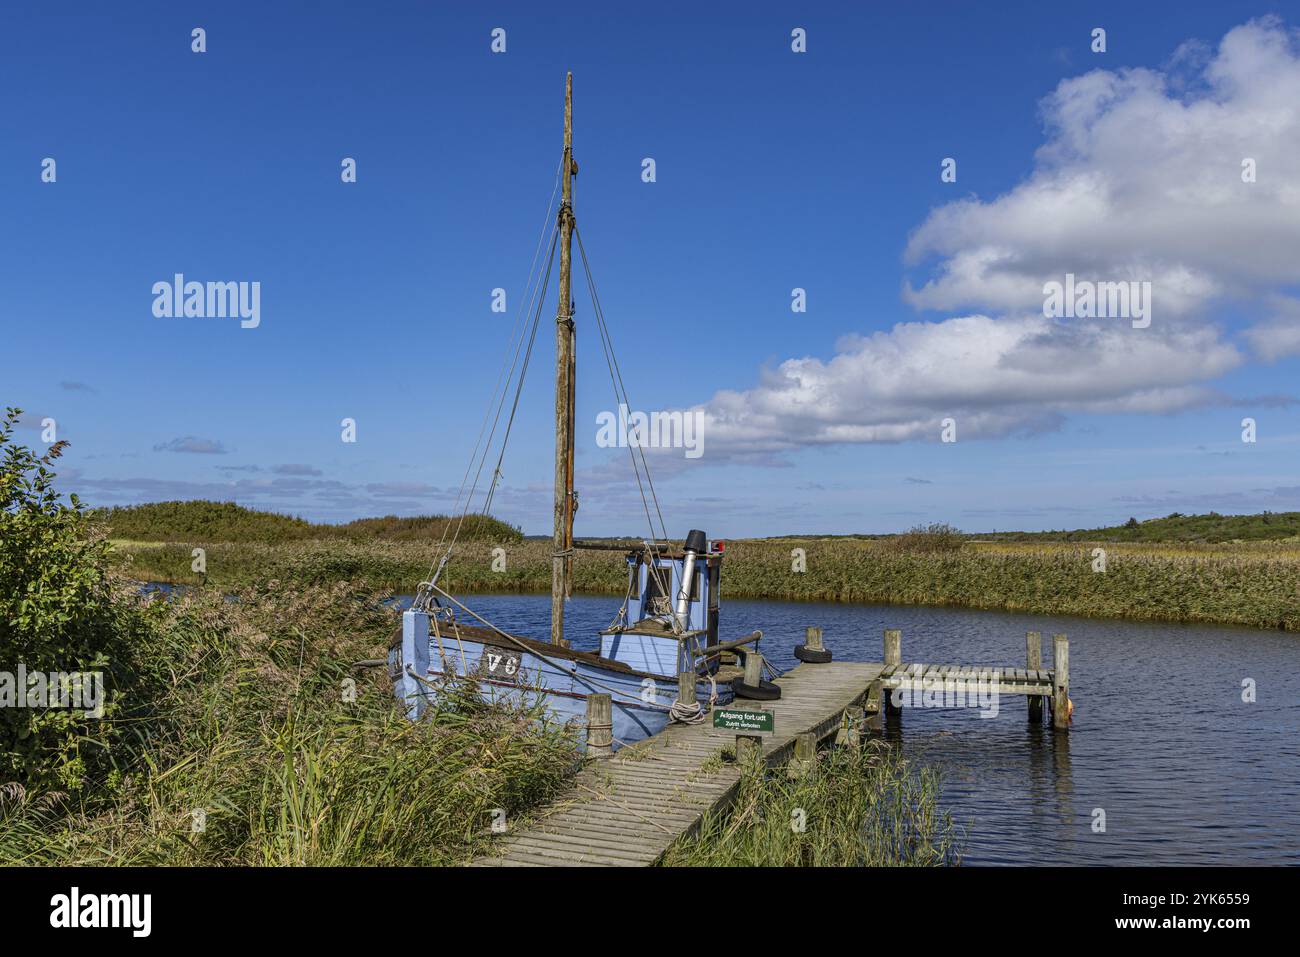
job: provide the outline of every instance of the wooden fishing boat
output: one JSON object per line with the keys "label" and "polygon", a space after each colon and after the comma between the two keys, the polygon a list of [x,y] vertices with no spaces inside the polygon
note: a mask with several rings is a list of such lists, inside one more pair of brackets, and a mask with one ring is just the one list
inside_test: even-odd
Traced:
{"label": "wooden fishing boat", "polygon": [[[550,639],[543,642],[500,629],[440,586],[439,578],[455,548],[460,522],[427,581],[421,583],[412,607],[403,613],[402,629],[389,651],[388,668],[395,692],[415,721],[451,683],[467,684],[485,699],[528,705],[540,703],[550,717],[575,724],[587,722],[592,696],[608,695],[613,749],[659,732],[671,721],[700,721],[713,705],[729,703],[734,693],[720,664],[725,655],[755,647],[761,632],[730,641],[719,641],[720,583],[725,546],[692,529],[683,542],[669,542],[643,448],[628,445],[651,535],[632,545],[575,542],[573,531],[577,500],[574,485],[574,305],[571,294],[572,240],[576,235],[616,399],[628,402],[573,211],[572,76],[566,80],[564,150],[556,180],[563,188],[543,274],[535,258],[528,302],[537,304],[530,330],[524,311],[518,341],[486,444],[481,437],[465,479],[474,474],[460,520],[470,513],[512,384],[516,395],[500,441],[500,451],[479,511],[487,513],[500,476],[500,464],[518,404],[556,251],[559,259],[559,302],[556,319],[555,488]],[[565,602],[571,595],[574,550],[586,547],[624,550],[627,564],[627,593],[612,624],[599,633],[599,651],[575,650],[565,636]]]}

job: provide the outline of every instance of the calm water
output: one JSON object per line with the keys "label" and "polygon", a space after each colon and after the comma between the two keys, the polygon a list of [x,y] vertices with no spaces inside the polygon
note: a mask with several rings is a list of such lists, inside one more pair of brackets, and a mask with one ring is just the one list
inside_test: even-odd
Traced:
{"label": "calm water", "polygon": [[[966,864],[1298,864],[1300,856],[1300,636],[1238,628],[1121,622],[948,609],[723,600],[722,639],[762,629],[762,652],[782,671],[797,664],[792,652],[807,625],[819,625],[838,660],[881,661],[883,628],[903,629],[903,661],[1024,666],[1024,632],[1036,629],[1044,634],[1044,664],[1050,667],[1052,633],[1066,633],[1070,639],[1071,694],[1076,706],[1072,731],[1062,735],[1027,723],[1025,697],[1004,697],[998,717],[982,718],[972,710],[907,708],[894,738],[908,755],[941,773],[944,805],[964,829]],[[475,598],[471,606],[500,627],[542,637],[549,631],[549,597],[488,595]],[[577,648],[595,649],[597,628],[606,626],[617,610],[616,599],[576,596],[568,606],[566,631]],[[1257,682],[1257,703],[1241,702],[1244,678]],[[1091,830],[1095,808],[1106,811],[1105,834]]]}

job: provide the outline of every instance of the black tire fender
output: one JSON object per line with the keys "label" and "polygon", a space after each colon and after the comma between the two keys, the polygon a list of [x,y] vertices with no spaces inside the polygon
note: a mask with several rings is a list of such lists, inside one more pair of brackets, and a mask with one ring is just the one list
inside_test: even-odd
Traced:
{"label": "black tire fender", "polygon": [[732,688],[736,697],[749,700],[770,701],[779,700],[781,696],[781,689],[779,685],[765,680],[760,680],[759,685],[755,686],[747,684],[740,677],[732,681]]}

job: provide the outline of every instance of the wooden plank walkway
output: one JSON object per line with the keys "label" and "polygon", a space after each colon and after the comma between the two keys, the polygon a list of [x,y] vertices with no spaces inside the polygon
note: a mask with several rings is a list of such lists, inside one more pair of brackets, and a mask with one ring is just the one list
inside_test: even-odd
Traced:
{"label": "wooden plank walkway", "polygon": [[[710,721],[697,725],[673,725],[655,737],[623,749],[610,758],[595,762],[579,773],[572,788],[531,827],[501,838],[492,857],[475,860],[473,866],[642,866],[654,864],[678,837],[695,831],[708,811],[727,807],[739,786],[740,768],[721,760],[722,749],[735,745],[735,732],[713,729]],[[789,760],[798,733],[812,732],[820,742],[840,729],[845,708],[863,705],[869,685],[879,677],[884,666],[878,663],[834,662],[823,664],[800,664],[778,679],[783,698],[761,705],[775,713],[775,733],[762,739],[762,756],[772,766]]]}
{"label": "wooden plank walkway", "polygon": [[[591,764],[578,774],[571,789],[529,827],[499,839],[491,856],[473,861],[473,866],[642,866],[656,863],[677,838],[696,832],[708,811],[725,809],[737,793],[741,772],[735,762],[722,762],[722,750],[736,745],[735,732],[714,729],[710,721],[699,725],[673,725],[660,734]],[[1026,668],[901,663],[901,631],[887,628],[884,634],[885,663],[832,662],[823,664],[802,663],[778,679],[783,698],[761,705],[775,714],[775,734],[761,738],[763,759],[772,767],[789,761],[799,735],[811,734],[819,744],[841,728],[846,708],[864,706],[867,729],[878,729],[885,714],[899,712],[889,693],[897,688],[909,692],[945,691],[973,681],[984,685],[980,692],[1027,696],[1029,722],[1041,722],[1045,703],[1051,703],[1053,726],[1059,730],[1069,729],[1068,639],[1063,635],[1053,636],[1055,670],[1041,669],[1041,634],[1032,631],[1026,634]]]}
{"label": "wooden plank walkway", "polygon": [[897,689],[921,691],[939,688],[946,684],[981,682],[996,690],[998,694],[1050,696],[1053,691],[1054,673],[1050,670],[968,665],[935,665],[919,664],[886,665],[880,676],[883,687],[887,690]]}

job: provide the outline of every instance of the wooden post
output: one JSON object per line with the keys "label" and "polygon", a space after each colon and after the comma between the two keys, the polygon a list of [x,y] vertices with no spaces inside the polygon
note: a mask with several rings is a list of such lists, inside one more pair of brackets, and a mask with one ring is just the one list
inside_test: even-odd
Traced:
{"label": "wooden post", "polygon": [[[1042,671],[1042,658],[1041,635],[1038,631],[1029,631],[1026,635],[1026,669],[1032,671]],[[1028,717],[1030,722],[1041,724],[1043,715],[1043,695],[1028,695]]]}
{"label": "wooden post", "polygon": [[1068,730],[1070,721],[1069,712],[1069,648],[1067,635],[1058,634],[1053,636],[1054,650],[1054,676],[1052,709],[1054,727],[1059,730]]}
{"label": "wooden post", "polygon": [[587,699],[587,754],[591,757],[605,757],[612,754],[612,699],[608,693],[590,694]]}
{"label": "wooden post", "polygon": [[[884,662],[887,668],[892,665],[896,667],[901,666],[901,629],[885,629],[884,634]],[[893,694],[887,689],[883,689],[884,710],[885,716],[897,716],[901,711],[901,706],[893,704]]]}
{"label": "wooden post", "polygon": [[882,712],[884,691],[882,681],[878,678],[869,685],[864,708],[867,730],[878,731],[883,728]]}
{"label": "wooden post", "polygon": [[678,676],[678,690],[677,699],[680,704],[690,707],[698,705],[696,690],[697,683],[695,671],[681,671]]}
{"label": "wooden post", "polygon": [[803,777],[812,771],[815,766],[817,758],[817,736],[812,732],[799,732],[796,737],[793,755],[787,769],[788,776],[792,778]]}
{"label": "wooden post", "polygon": [[838,744],[855,750],[861,748],[861,737],[864,720],[864,708],[859,706],[850,706],[845,709],[841,733],[836,740]]}
{"label": "wooden post", "polygon": [[[760,759],[762,752],[762,738],[758,735],[749,735],[738,733],[735,740],[735,752],[737,764],[743,768],[750,767],[752,762],[756,762]],[[732,706],[741,710],[761,710],[761,705],[757,702],[744,699],[736,699]]]}
{"label": "wooden post", "polygon": [[562,163],[562,200],[559,212],[560,242],[559,296],[556,321],[556,378],[555,411],[556,445],[554,480],[554,516],[552,573],[551,642],[564,647],[564,602],[571,591],[570,579],[573,523],[574,371],[573,353],[574,337],[571,288],[571,242],[574,220],[572,209],[572,74],[568,73],[566,84],[564,130],[564,151]]}
{"label": "wooden post", "polygon": [[758,687],[762,678],[763,657],[756,651],[751,649],[746,652],[745,657],[743,683],[752,687]]}
{"label": "wooden post", "polygon": [[823,651],[824,649],[822,628],[814,626],[808,626],[806,630],[805,647],[810,650],[815,651]]}

